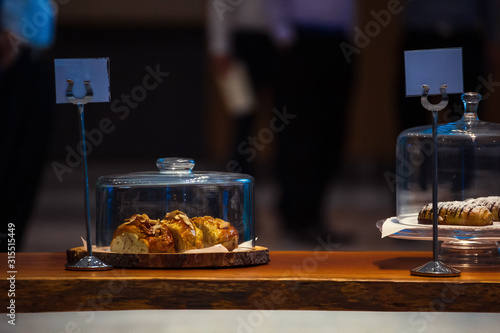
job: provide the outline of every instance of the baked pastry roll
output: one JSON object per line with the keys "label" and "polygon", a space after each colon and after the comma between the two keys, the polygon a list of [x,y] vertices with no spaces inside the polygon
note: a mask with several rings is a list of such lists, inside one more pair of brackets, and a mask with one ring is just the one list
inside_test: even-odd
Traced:
{"label": "baked pastry roll", "polygon": [[[493,222],[492,214],[487,207],[473,204],[463,201],[452,201],[448,202],[442,202],[438,203],[438,223],[444,225],[480,226],[491,225]],[[418,222],[424,224],[432,224],[433,218],[432,204],[428,204],[422,208],[418,216]]]}
{"label": "baked pastry roll", "polygon": [[488,208],[492,214],[493,221],[500,221],[499,213],[500,209],[500,197],[498,196],[490,196],[486,197],[482,197],[471,199],[466,200],[467,203],[484,206]]}
{"label": "baked pastry roll", "polygon": [[111,252],[126,253],[175,253],[174,240],[172,235],[166,225],[157,220],[152,220],[145,214],[135,214],[116,229],[113,235],[113,239],[110,245]]}
{"label": "baked pastry roll", "polygon": [[188,250],[197,249],[203,248],[203,232],[193,224],[186,214],[180,211],[176,210],[166,214],[166,215],[162,222],[166,224],[167,228],[169,229],[173,236],[175,244],[175,247],[178,252],[184,252]]}
{"label": "baked pastry roll", "polygon": [[220,244],[227,248],[230,252],[238,247],[238,241],[239,235],[237,230],[229,223],[221,219],[210,217],[212,216],[205,216],[203,217],[196,217],[192,218],[193,223],[200,229],[203,231],[203,243],[204,247],[208,247]]}

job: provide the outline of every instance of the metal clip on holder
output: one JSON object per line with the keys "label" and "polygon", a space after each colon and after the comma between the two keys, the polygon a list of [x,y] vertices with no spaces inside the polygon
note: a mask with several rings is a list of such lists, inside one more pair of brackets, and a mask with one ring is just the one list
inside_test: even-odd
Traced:
{"label": "metal clip on holder", "polygon": [[90,102],[93,96],[93,92],[89,81],[83,81],[86,89],[86,95],[80,98],[74,96],[73,91],[74,81],[67,79],[68,85],[66,92],[66,99],[73,104],[77,105],[79,114],[80,134],[81,145],[82,149],[81,153],[83,158],[82,170],[84,182],[84,195],[86,219],[87,243],[87,249],[88,255],[73,264],[66,264],[66,269],[71,270],[108,270],[113,269],[113,267],[104,263],[99,259],[93,256],[92,250],[91,229],[90,217],[89,196],[88,167],[87,169],[87,154],[85,134],[84,115],[84,105]]}
{"label": "metal clip on holder", "polygon": [[440,102],[436,104],[432,104],[428,101],[429,85],[422,85],[423,93],[421,97],[421,103],[423,107],[432,112],[433,117],[432,130],[432,135],[434,147],[433,160],[433,191],[432,195],[433,223],[433,260],[421,266],[410,270],[411,275],[435,277],[451,277],[460,276],[461,272],[458,270],[447,266],[438,260],[438,214],[436,214],[438,203],[438,143],[437,138],[438,116],[438,112],[446,107],[448,103],[448,97],[446,92],[447,84],[440,85],[440,90],[442,98]]}

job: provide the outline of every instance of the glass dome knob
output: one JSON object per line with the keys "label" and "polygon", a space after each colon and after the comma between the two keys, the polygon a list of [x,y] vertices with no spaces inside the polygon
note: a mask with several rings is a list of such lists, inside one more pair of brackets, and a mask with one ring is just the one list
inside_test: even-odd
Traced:
{"label": "glass dome knob", "polygon": [[470,92],[462,94],[461,98],[464,104],[464,108],[465,112],[464,116],[473,117],[477,117],[477,113],[478,105],[481,99],[481,95],[477,93],[473,92]]}
{"label": "glass dome knob", "polygon": [[194,159],[178,158],[172,157],[174,158],[161,158],[157,159],[156,164],[161,174],[162,173],[191,173],[195,165]]}

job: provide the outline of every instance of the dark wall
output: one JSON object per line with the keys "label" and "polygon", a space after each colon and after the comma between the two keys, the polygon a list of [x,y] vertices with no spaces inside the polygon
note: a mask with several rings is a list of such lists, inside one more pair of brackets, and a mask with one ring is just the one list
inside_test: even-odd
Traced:
{"label": "dark wall", "polygon": [[[198,157],[203,155],[204,147],[204,130],[202,125],[205,115],[204,99],[205,71],[204,31],[200,28],[114,28],[110,27],[88,28],[66,28],[58,29],[56,43],[51,51],[51,58],[77,58],[110,57],[111,103],[97,103],[87,105],[85,109],[86,128],[89,133],[93,133],[94,146],[91,151],[92,157],[144,157],[181,156]],[[75,106],[67,104],[60,104],[55,107],[54,123],[49,150],[51,158],[65,158],[68,145],[75,149],[79,139],[77,110]],[[156,82],[150,73],[159,71],[170,75],[160,74],[157,88],[148,90],[144,88],[143,80],[149,74],[149,88]],[[109,119],[110,124],[105,133],[101,131],[102,136],[96,132],[103,118]],[[128,103],[126,95],[131,96]]]}

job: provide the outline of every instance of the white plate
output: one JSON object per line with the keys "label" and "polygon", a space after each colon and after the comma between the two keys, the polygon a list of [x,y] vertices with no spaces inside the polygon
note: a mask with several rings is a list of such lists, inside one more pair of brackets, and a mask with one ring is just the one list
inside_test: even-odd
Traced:
{"label": "white plate", "polygon": [[[417,215],[400,219],[393,217],[383,220],[378,221],[376,225],[385,237],[416,240],[432,240],[432,225],[422,224],[418,224]],[[471,239],[494,240],[500,240],[500,222],[494,222],[493,225],[485,226],[462,226],[442,225],[438,226],[438,236],[439,240],[467,240]]]}

